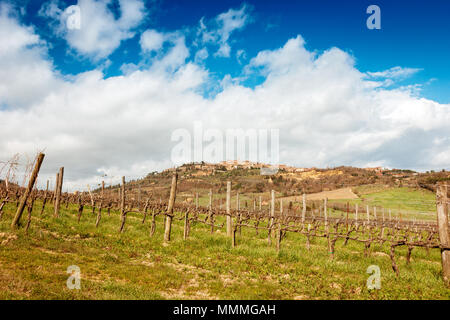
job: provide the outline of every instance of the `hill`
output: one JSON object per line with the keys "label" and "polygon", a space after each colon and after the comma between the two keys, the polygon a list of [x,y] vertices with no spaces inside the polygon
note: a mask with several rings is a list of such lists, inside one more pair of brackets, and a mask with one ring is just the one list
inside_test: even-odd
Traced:
{"label": "hill", "polygon": [[[436,182],[450,180],[450,172],[446,171],[421,173],[410,170],[374,168],[360,168],[344,166],[324,169],[316,168],[302,168],[280,165],[278,172],[273,175],[261,175],[260,168],[268,165],[248,162],[239,162],[233,161],[216,164],[202,163],[191,163],[159,172],[153,172],[138,180],[127,181],[127,195],[132,199],[166,199],[169,195],[172,171],[176,170],[179,174],[177,202],[194,202],[197,193],[200,205],[205,205],[209,203],[209,191],[213,191],[213,204],[219,206],[225,202],[226,181],[231,180],[233,195],[239,193],[241,205],[249,207],[260,197],[265,205],[270,200],[270,190],[275,190],[278,198],[282,198],[299,204],[303,193],[309,195],[307,200],[318,200],[326,197],[335,202],[342,200],[349,200],[351,204],[360,203],[364,206],[369,205],[379,205],[386,209],[401,210],[405,213],[410,213],[417,218],[426,217],[418,213],[433,213],[435,209],[433,202]],[[392,192],[391,200],[379,201],[375,194],[380,192]],[[117,193],[118,185],[106,188],[105,192]],[[398,199],[403,200],[400,207]],[[425,204],[418,206],[418,201]]]}

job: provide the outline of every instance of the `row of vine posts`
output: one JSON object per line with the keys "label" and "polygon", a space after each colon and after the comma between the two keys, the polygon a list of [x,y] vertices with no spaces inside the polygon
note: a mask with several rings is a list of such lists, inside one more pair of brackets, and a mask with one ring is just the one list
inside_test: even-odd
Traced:
{"label": "row of vine posts", "polygon": [[[437,225],[425,224],[416,224],[414,230],[407,221],[402,222],[382,219],[369,219],[369,210],[367,206],[367,220],[362,219],[358,220],[358,207],[356,207],[356,219],[348,219],[348,206],[346,219],[327,217],[327,199],[324,200],[323,209],[324,216],[307,216],[306,197],[304,193],[301,215],[293,214],[285,214],[281,200],[279,214],[275,214],[275,190],[271,191],[271,199],[268,213],[262,211],[260,198],[259,212],[256,208],[256,199],[254,203],[254,210],[240,210],[238,194],[236,210],[231,210],[231,181],[227,181],[226,202],[225,210],[212,207],[212,189],[209,194],[209,205],[206,209],[198,206],[198,193],[196,196],[195,207],[181,204],[176,205],[176,198],[178,174],[174,172],[171,183],[170,195],[167,203],[146,200],[142,210],[142,203],[135,203],[126,201],[125,177],[122,178],[117,204],[119,208],[121,221],[119,231],[123,233],[126,220],[127,213],[132,212],[142,213],[144,224],[149,208],[152,213],[151,230],[149,235],[153,236],[156,226],[156,216],[160,214],[164,215],[164,242],[169,242],[171,238],[172,223],[174,219],[184,220],[183,240],[188,239],[192,222],[204,223],[210,226],[212,234],[215,228],[222,228],[223,225],[216,224],[214,216],[226,216],[226,235],[231,238],[231,245],[234,249],[237,245],[236,235],[240,232],[242,227],[254,228],[257,234],[261,230],[267,230],[268,239],[268,245],[272,246],[272,238],[276,240],[276,250],[280,250],[282,241],[289,231],[306,235],[306,247],[310,249],[310,238],[315,237],[322,237],[327,239],[330,258],[334,259],[336,241],[343,238],[345,246],[349,240],[363,242],[365,246],[365,253],[368,254],[372,243],[390,243],[391,248],[390,255],[394,272],[399,273],[394,254],[396,246],[404,246],[408,247],[407,260],[409,264],[411,253],[414,247],[439,248],[441,253],[443,281],[446,285],[450,287],[450,240],[448,216],[448,207],[447,184],[438,184],[436,201],[437,209]],[[17,209],[11,225],[12,230],[18,228],[23,212],[32,193],[45,155],[41,152],[37,157],[26,188],[22,192],[20,197],[16,190],[16,201]],[[61,204],[64,167],[61,167],[57,175],[55,189],[53,193],[54,211],[54,216],[58,218]],[[97,228],[101,220],[102,209],[106,207],[108,214],[116,201],[103,199],[104,183],[102,183],[100,202],[96,222]],[[66,208],[69,202],[78,203],[78,220],[79,222],[86,203],[80,193],[66,196]],[[26,229],[30,227],[32,207],[36,196],[32,196],[28,206],[28,218]],[[90,204],[95,215],[96,203],[93,194],[89,188]],[[43,198],[41,214],[44,210],[49,193],[47,180],[47,186]],[[8,190],[4,199],[0,206],[0,219],[4,204],[10,200]],[[267,222],[267,226],[261,226],[260,222]],[[201,218],[199,214],[205,214],[205,218]],[[181,212],[181,218],[175,215]]]}

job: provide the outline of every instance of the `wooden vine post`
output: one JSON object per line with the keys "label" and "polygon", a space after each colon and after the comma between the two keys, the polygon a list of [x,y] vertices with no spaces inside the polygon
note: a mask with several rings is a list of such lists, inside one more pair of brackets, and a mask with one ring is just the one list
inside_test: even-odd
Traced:
{"label": "wooden vine post", "polygon": [[101,195],[100,204],[97,215],[96,224],[96,228],[97,228],[101,220],[101,216],[103,203],[104,193],[104,181],[102,181],[101,188]]}
{"label": "wooden vine post", "polygon": [[28,198],[33,189],[42,163],[45,155],[41,152],[38,156],[27,187],[21,199],[14,218],[11,225],[12,229],[14,229],[19,226],[19,222],[21,218],[24,209]]}
{"label": "wooden vine post", "polygon": [[[240,224],[241,220],[240,206],[239,193],[240,192],[237,192],[236,197],[236,213],[237,217],[236,218],[237,224]],[[241,234],[241,226],[239,226],[239,234]],[[232,236],[235,237],[235,235]]]}
{"label": "wooden vine post", "polygon": [[448,286],[450,286],[450,241],[448,219],[448,207],[447,186],[440,184],[437,188],[437,217],[439,238],[441,246],[442,267],[444,283]]}
{"label": "wooden vine post", "polygon": [[231,181],[227,181],[227,185],[226,204],[226,226],[227,236],[232,236],[232,229],[231,210]]}
{"label": "wooden vine post", "polygon": [[186,210],[185,212],[184,221],[183,238],[183,240],[187,240],[188,236],[189,220],[189,210]]}
{"label": "wooden vine post", "polygon": [[268,242],[269,246],[270,246],[272,242],[271,238],[271,234],[274,220],[275,212],[275,192],[273,189],[271,192],[271,204],[269,221],[268,226]]}
{"label": "wooden vine post", "polygon": [[212,210],[212,189],[210,189],[209,192],[209,204],[208,209],[211,210]]}
{"label": "wooden vine post", "polygon": [[53,196],[53,205],[55,205],[56,201],[56,196],[58,192],[59,175],[59,173],[56,174],[55,183],[55,188]]}
{"label": "wooden vine post", "polygon": [[307,194],[303,193],[303,196],[302,203],[303,201],[302,205],[303,203],[302,214],[302,223],[304,223],[306,214],[306,195]]}
{"label": "wooden vine post", "polygon": [[212,189],[210,189],[209,196],[209,213],[208,217],[209,221],[211,223],[211,227],[210,231],[212,235],[214,232],[214,216],[212,208],[213,200],[213,193]]}
{"label": "wooden vine post", "polygon": [[56,184],[57,184],[55,197],[54,214],[55,217],[59,217],[59,213],[61,198],[62,187],[63,183],[64,167],[61,167],[58,174],[58,180]]}
{"label": "wooden vine post", "polygon": [[173,174],[171,186],[170,195],[168,206],[165,223],[164,240],[166,242],[170,241],[173,213],[173,209],[176,197],[177,180],[178,176],[176,172]]}
{"label": "wooden vine post", "polygon": [[120,196],[120,205],[121,221],[121,225],[119,231],[120,232],[122,232],[125,224],[126,219],[125,204],[125,176],[122,177],[122,182]]}

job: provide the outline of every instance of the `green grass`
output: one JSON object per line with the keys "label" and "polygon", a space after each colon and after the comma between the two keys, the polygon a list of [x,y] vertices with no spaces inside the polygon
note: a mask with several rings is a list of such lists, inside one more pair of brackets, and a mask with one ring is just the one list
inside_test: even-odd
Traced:
{"label": "green grass", "polygon": [[[369,205],[372,213],[373,206],[385,208],[385,216],[388,217],[388,211],[390,208],[392,217],[399,217],[400,213],[403,218],[410,219],[431,220],[436,221],[436,204],[435,206],[436,195],[429,190],[404,187],[398,188],[392,188],[376,185],[368,185],[353,188],[354,191],[359,194],[360,199],[338,200],[333,200],[329,202],[339,202],[344,203],[349,202],[353,207],[356,203],[360,206],[360,210],[365,216],[366,205]],[[378,208],[378,213],[381,214],[381,212]]]}
{"label": "green grass", "polygon": [[[137,214],[129,214],[124,233],[118,234],[120,221],[118,213],[103,214],[99,229],[95,228],[95,217],[89,208],[85,208],[81,222],[77,223],[75,205],[62,210],[60,218],[54,218],[51,205],[47,206],[44,216],[40,216],[37,202],[28,236],[21,227],[18,231],[11,231],[10,226],[15,208],[14,204],[8,204],[0,224],[0,299],[239,299],[450,299],[450,289],[444,287],[441,274],[440,253],[437,249],[430,250],[429,255],[423,249],[414,249],[411,264],[407,266],[404,247],[396,250],[400,274],[397,278],[392,270],[387,246],[375,245],[369,258],[364,256],[362,245],[350,241],[346,247],[341,240],[337,243],[335,260],[330,260],[324,239],[315,239],[311,245],[311,251],[306,249],[304,236],[290,233],[283,242],[279,253],[267,244],[267,232],[262,231],[256,236],[255,230],[242,228],[242,234],[237,236],[238,247],[231,249],[231,242],[222,229],[210,234],[209,227],[202,224],[192,225],[190,238],[186,241],[182,240],[183,228],[181,220],[174,220],[171,243],[163,245],[163,234],[162,217],[157,217],[157,229],[153,237],[149,236],[149,217],[145,224],[141,223],[142,217]],[[381,270],[381,290],[370,291],[366,288],[367,268],[371,265],[378,265]],[[81,270],[81,290],[69,290],[66,286],[68,275],[66,271],[69,265],[78,265]]]}

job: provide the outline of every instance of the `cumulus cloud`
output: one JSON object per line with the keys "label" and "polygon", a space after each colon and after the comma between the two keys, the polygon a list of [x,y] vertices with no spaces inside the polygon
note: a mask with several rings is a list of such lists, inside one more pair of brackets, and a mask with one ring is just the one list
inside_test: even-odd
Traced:
{"label": "cumulus cloud", "polygon": [[58,0],[53,0],[43,5],[40,11],[41,15],[54,21],[52,24],[56,35],[64,37],[71,48],[81,55],[92,59],[96,61],[100,59],[108,57],[115,49],[117,49],[122,41],[131,38],[135,35],[134,29],[139,26],[145,16],[145,7],[142,0],[119,0],[120,12],[120,17],[116,19],[113,13],[108,7],[110,1],[106,0],[79,0],[77,5],[79,5],[81,21],[79,29],[67,28],[67,20],[70,14],[69,12],[65,10],[64,3],[59,3]]}
{"label": "cumulus cloud", "polygon": [[33,28],[29,26],[20,26],[10,6],[4,3],[0,3],[0,108],[29,108],[34,104],[39,103],[53,90],[57,90],[59,86],[58,74],[54,72],[52,63],[47,60],[47,46],[35,33]]}
{"label": "cumulus cloud", "polygon": [[[247,77],[264,77],[262,83],[254,88],[245,87],[240,81],[227,76],[221,80],[222,89],[216,96],[205,98],[203,88],[215,81],[204,66],[195,62],[181,33],[161,33],[169,48],[157,50],[150,63],[128,68],[128,72],[122,75],[106,78],[99,69],[81,73],[69,80],[60,78],[53,70],[51,61],[42,51],[42,42],[32,28],[23,25],[2,10],[0,17],[0,41],[14,41],[10,46],[0,46],[1,63],[14,65],[20,71],[21,65],[17,57],[28,57],[28,65],[42,66],[33,72],[52,81],[50,86],[37,91],[33,81],[21,83],[22,91],[14,91],[16,83],[10,80],[1,82],[0,105],[8,104],[15,107],[0,108],[0,159],[4,160],[16,153],[31,153],[44,148],[47,155],[42,168],[41,181],[54,175],[59,166],[65,166],[66,185],[71,188],[85,187],[86,183],[97,184],[105,173],[107,183],[118,182],[121,175],[126,175],[128,179],[173,166],[169,156],[175,144],[170,137],[175,129],[184,128],[191,132],[195,121],[200,121],[204,127],[224,131],[229,128],[280,129],[280,162],[300,166],[369,165],[375,163],[387,166],[428,170],[448,167],[450,137],[450,106],[412,95],[408,90],[388,89],[373,85],[374,80],[356,68],[353,57],[336,47],[321,53],[306,50],[304,39],[300,36],[288,40],[280,49],[260,51],[245,67]],[[143,48],[157,48],[151,40]],[[10,34],[18,35],[14,40],[8,40]],[[39,97],[21,100],[23,96]]]}

